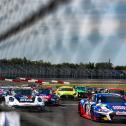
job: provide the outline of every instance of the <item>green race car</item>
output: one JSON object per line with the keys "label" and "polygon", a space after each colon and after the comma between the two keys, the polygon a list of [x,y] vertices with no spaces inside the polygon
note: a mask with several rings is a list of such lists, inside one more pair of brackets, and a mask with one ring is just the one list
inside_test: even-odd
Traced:
{"label": "green race car", "polygon": [[76,85],[75,90],[77,94],[78,98],[86,98],[90,95],[89,94],[87,87],[81,86],[77,86]]}

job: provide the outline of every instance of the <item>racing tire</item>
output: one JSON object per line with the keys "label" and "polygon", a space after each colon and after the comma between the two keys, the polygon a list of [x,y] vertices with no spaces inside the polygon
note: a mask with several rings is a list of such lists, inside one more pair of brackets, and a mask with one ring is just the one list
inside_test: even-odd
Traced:
{"label": "racing tire", "polygon": [[43,105],[40,109],[41,112],[45,112],[46,111],[46,107],[44,106]]}
{"label": "racing tire", "polygon": [[82,105],[79,105],[79,112],[80,116],[83,116],[84,112]]}
{"label": "racing tire", "polygon": [[5,106],[5,101],[2,101],[0,104],[1,106]]}
{"label": "racing tire", "polygon": [[0,104],[1,106],[5,106],[5,98],[3,96],[0,100]]}
{"label": "racing tire", "polygon": [[98,121],[95,116],[92,108],[91,109],[90,111],[91,115],[91,120],[97,122],[98,122]]}
{"label": "racing tire", "polygon": [[91,111],[91,120],[96,121],[94,117],[94,114],[92,110]]}
{"label": "racing tire", "polygon": [[5,99],[4,97],[0,103],[1,106],[5,106]]}

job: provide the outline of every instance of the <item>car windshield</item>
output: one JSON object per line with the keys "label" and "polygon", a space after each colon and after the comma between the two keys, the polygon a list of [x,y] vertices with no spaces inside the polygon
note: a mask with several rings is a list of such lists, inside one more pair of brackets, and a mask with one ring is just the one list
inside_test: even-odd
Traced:
{"label": "car windshield", "polygon": [[86,91],[88,89],[85,87],[76,87],[76,90],[81,90]]}
{"label": "car windshield", "polygon": [[0,89],[0,94],[3,94],[3,90]]}
{"label": "car windshield", "polygon": [[126,92],[124,92],[124,95],[126,95]]}
{"label": "car windshield", "polygon": [[102,96],[104,97],[99,97],[97,100],[99,104],[99,102],[102,103],[126,103],[126,100],[121,97],[117,96]]}
{"label": "car windshield", "polygon": [[47,89],[40,89],[38,90],[39,94],[47,94],[45,95],[51,94],[51,90]]}
{"label": "car windshield", "polygon": [[73,91],[73,88],[60,88],[59,91]]}
{"label": "car windshield", "polygon": [[14,93],[17,95],[27,95],[25,96],[30,95],[28,96],[32,95],[32,90],[28,89],[24,89],[26,90],[22,89],[22,90],[17,89],[19,90],[14,90]]}
{"label": "car windshield", "polygon": [[124,95],[124,91],[122,90],[109,90],[109,93],[115,93],[119,94]]}

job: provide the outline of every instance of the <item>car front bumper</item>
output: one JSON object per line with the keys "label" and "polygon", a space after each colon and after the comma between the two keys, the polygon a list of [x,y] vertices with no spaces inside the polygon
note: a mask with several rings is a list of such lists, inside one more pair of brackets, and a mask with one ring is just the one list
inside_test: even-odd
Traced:
{"label": "car front bumper", "polygon": [[125,122],[126,118],[126,113],[124,114],[119,114],[118,116],[117,112],[112,112],[108,113],[96,112],[98,113],[94,116],[98,119],[97,120],[112,121],[120,121],[124,120]]}

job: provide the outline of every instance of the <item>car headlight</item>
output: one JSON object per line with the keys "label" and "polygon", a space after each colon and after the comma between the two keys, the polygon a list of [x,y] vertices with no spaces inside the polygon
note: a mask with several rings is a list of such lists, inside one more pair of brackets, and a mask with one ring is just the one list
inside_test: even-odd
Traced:
{"label": "car headlight", "polygon": [[37,98],[38,102],[42,102],[42,100],[39,96],[39,98]]}
{"label": "car headlight", "polygon": [[60,93],[56,93],[59,95],[60,95]]}
{"label": "car headlight", "polygon": [[14,98],[13,97],[9,97],[9,101],[12,102],[14,102]]}
{"label": "car headlight", "polygon": [[111,111],[111,110],[105,107],[103,108],[101,108],[97,111],[102,112],[103,112],[107,113]]}

